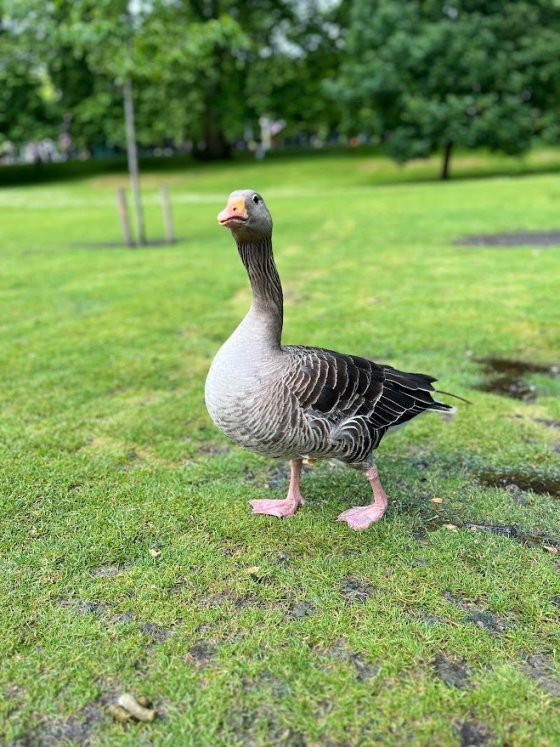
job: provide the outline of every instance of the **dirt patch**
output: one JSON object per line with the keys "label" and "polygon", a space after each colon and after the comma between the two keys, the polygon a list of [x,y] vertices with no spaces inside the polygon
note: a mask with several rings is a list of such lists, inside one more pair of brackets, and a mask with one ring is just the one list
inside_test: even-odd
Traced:
{"label": "dirt patch", "polygon": [[202,609],[216,608],[220,608],[225,604],[232,604],[236,609],[241,609],[253,606],[262,606],[262,603],[257,596],[251,594],[243,595],[238,595],[233,592],[225,592],[207,595],[199,598],[197,602],[198,606]]}
{"label": "dirt patch", "polygon": [[433,626],[441,624],[445,622],[442,618],[436,616],[423,611],[421,611],[412,613],[414,618],[420,622],[428,626]]}
{"label": "dirt patch", "polygon": [[547,494],[554,497],[560,497],[560,474],[547,472],[532,468],[522,468],[512,469],[487,467],[478,473],[478,478],[482,485],[507,489],[514,494],[516,488],[523,490],[529,490],[538,494]]}
{"label": "dirt patch", "polygon": [[124,570],[123,567],[117,564],[111,564],[107,565],[101,565],[90,569],[90,575],[95,578],[111,578],[116,576]]}
{"label": "dirt patch", "polygon": [[507,628],[506,624],[496,613],[480,607],[472,603],[467,602],[460,597],[450,592],[446,591],[443,595],[446,600],[451,602],[465,612],[465,621],[470,622],[482,629],[494,634],[502,634]]}
{"label": "dirt patch", "polygon": [[328,648],[321,651],[321,654],[339,662],[344,662],[353,666],[356,672],[356,679],[359,681],[367,681],[372,679],[381,671],[381,667],[369,664],[364,658],[362,654],[352,651],[345,639],[338,639]]}
{"label": "dirt patch", "polygon": [[174,635],[175,631],[169,628],[165,628],[155,623],[143,622],[139,626],[142,633],[150,637],[154,644],[161,643]]}
{"label": "dirt patch", "polygon": [[62,607],[72,608],[73,609],[80,614],[91,614],[100,616],[107,612],[109,608],[107,605],[94,601],[75,599],[61,599],[59,602]]}
{"label": "dirt patch", "polygon": [[560,429],[560,420],[546,419],[538,418],[534,418],[534,421],[541,424],[545,425],[549,427]]}
{"label": "dirt patch", "polygon": [[460,740],[460,747],[484,747],[489,744],[494,740],[494,735],[488,726],[481,721],[466,721],[456,727],[457,734]]}
{"label": "dirt patch", "polygon": [[530,246],[543,248],[560,247],[560,230],[551,230],[547,231],[527,231],[506,233],[492,234],[469,235],[461,238],[456,241],[456,245],[465,246],[481,246],[503,248],[526,247]]}
{"label": "dirt patch", "polygon": [[558,548],[560,551],[560,538],[552,537],[537,531],[525,531],[514,525],[498,525],[474,523],[467,521],[463,522],[456,519],[450,520],[443,517],[437,517],[431,519],[426,526],[427,531],[434,531],[446,527],[464,528],[473,531],[479,531],[494,534],[516,540],[531,547],[538,547],[550,553],[550,548]]}
{"label": "dirt patch", "polygon": [[215,657],[216,647],[213,643],[206,641],[198,641],[189,648],[186,659],[194,664],[195,668],[203,668],[210,665]]}
{"label": "dirt patch", "polygon": [[368,581],[354,576],[347,576],[341,580],[339,589],[341,594],[345,600],[346,604],[365,603],[370,596],[374,593],[374,589]]}
{"label": "dirt patch", "polygon": [[495,357],[488,357],[476,360],[481,366],[486,379],[477,388],[481,391],[492,393],[528,402],[536,400],[538,394],[535,386],[526,380],[526,377],[532,374],[539,374],[554,377],[560,376],[560,366],[556,364],[542,364],[525,361]]}
{"label": "dirt patch", "polygon": [[223,444],[208,443],[200,446],[198,450],[201,454],[214,456],[227,454],[227,453],[231,452],[231,448]]}
{"label": "dirt patch", "polygon": [[560,697],[560,676],[555,669],[551,658],[543,654],[536,654],[528,658],[523,667],[524,672],[552,697]]}
{"label": "dirt patch", "polygon": [[20,747],[58,747],[62,744],[82,745],[86,746],[92,744],[95,740],[95,734],[102,721],[108,718],[107,707],[116,701],[118,693],[113,682],[102,682],[100,686],[103,692],[99,696],[89,703],[76,715],[66,718],[62,717],[47,719],[39,723],[33,731],[16,743]]}
{"label": "dirt patch", "polygon": [[440,679],[449,687],[455,687],[461,689],[468,689],[470,686],[469,677],[470,679],[470,671],[463,660],[459,661],[455,661],[447,658],[443,655],[439,654],[434,661],[433,665],[436,675]]}
{"label": "dirt patch", "polygon": [[62,744],[68,743],[72,744],[87,745],[91,744],[92,737],[99,725],[106,716],[104,707],[100,701],[95,701],[85,707],[80,715],[66,719],[61,718],[44,721],[23,744],[32,747],[57,747]]}
{"label": "dirt patch", "polygon": [[281,698],[290,690],[288,683],[282,678],[276,675],[269,670],[265,670],[260,677],[258,681],[258,684],[268,688],[276,698]]}
{"label": "dirt patch", "polygon": [[270,468],[267,472],[265,487],[271,489],[275,489],[286,486],[290,477],[290,469],[287,463]]}
{"label": "dirt patch", "polygon": [[303,600],[301,600],[293,604],[290,609],[288,614],[288,618],[292,620],[301,620],[311,615],[316,611],[313,605]]}

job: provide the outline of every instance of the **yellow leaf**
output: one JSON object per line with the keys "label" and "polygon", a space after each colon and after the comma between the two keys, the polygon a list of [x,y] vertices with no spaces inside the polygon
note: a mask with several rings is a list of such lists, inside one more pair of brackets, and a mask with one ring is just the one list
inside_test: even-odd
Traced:
{"label": "yellow leaf", "polygon": [[451,531],[458,532],[458,527],[455,525],[450,523],[448,524],[443,525],[444,527],[445,528]]}
{"label": "yellow leaf", "polygon": [[151,556],[155,558],[161,555],[161,553],[160,551],[155,549],[156,548],[150,548],[149,552]]}
{"label": "yellow leaf", "polygon": [[433,503],[440,504],[444,503],[443,502],[443,499],[439,497],[435,497],[431,499]]}
{"label": "yellow leaf", "polygon": [[558,554],[558,548],[553,546],[543,545],[544,549],[553,554]]}

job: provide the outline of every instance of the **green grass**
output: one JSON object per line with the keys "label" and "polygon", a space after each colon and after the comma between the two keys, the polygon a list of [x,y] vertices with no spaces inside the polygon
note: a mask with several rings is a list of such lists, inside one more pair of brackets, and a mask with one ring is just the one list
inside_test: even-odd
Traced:
{"label": "green grass", "polygon": [[[399,169],[376,157],[334,156],[199,167],[144,179],[149,235],[162,234],[157,188],[162,180],[170,184],[180,242],[172,248],[136,250],[92,248],[91,243],[119,240],[113,189],[126,181],[121,174],[0,191],[1,228],[0,553],[0,739],[8,744],[181,745],[460,745],[472,729],[489,744],[552,745],[560,743],[560,718],[555,687],[560,591],[558,555],[504,537],[461,527],[465,523],[516,525],[520,530],[560,537],[559,502],[550,496],[481,487],[476,477],[482,467],[519,468],[557,474],[559,432],[535,419],[560,419],[560,379],[534,376],[540,397],[531,404],[477,391],[482,376],[474,358],[495,355],[549,363],[559,359],[558,287],[560,249],[458,248],[453,241],[462,234],[559,228],[560,178],[557,174],[412,184],[438,167],[436,162]],[[214,222],[230,190],[248,186],[262,191],[274,216],[276,256],[286,292],[285,341],[335,348],[439,376],[441,387],[471,399],[450,423],[430,415],[387,437],[378,453],[378,467],[392,501],[385,519],[363,534],[334,521],[339,511],[368,498],[368,486],[358,473],[318,465],[304,473],[305,508],[289,521],[249,515],[247,500],[267,494],[283,497],[286,483],[273,478],[276,464],[230,446],[211,424],[203,404],[203,383],[211,358],[249,306],[248,284],[229,235]],[[153,700],[159,715],[152,724],[118,723],[105,713],[105,705],[126,689]],[[434,664],[438,656],[469,670],[465,688],[446,684]],[[539,678],[526,660],[541,654],[552,667]],[[486,169],[485,162],[458,161],[455,173]]]}

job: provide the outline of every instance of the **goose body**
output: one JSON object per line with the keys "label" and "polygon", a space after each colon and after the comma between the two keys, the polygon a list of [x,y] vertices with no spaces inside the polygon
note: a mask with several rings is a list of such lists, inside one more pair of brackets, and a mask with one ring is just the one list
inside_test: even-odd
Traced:
{"label": "goose body", "polygon": [[365,528],[382,516],[388,503],[372,459],[372,453],[387,431],[429,410],[448,411],[454,408],[432,399],[434,378],[424,374],[403,372],[361,357],[313,347],[281,345],[283,305],[281,285],[272,252],[272,221],[262,198],[252,189],[231,193],[227,206],[217,218],[232,231],[252,286],[253,302],[248,313],[214,358],[206,380],[205,399],[209,414],[218,428],[240,446],[269,457],[292,460],[292,474],[288,498],[282,501],[265,500],[252,502],[254,512],[282,516],[292,515],[304,501],[299,491],[300,462],[304,457],[334,459],[363,471],[372,486],[375,500],[373,505],[351,509],[338,517],[355,529]]}

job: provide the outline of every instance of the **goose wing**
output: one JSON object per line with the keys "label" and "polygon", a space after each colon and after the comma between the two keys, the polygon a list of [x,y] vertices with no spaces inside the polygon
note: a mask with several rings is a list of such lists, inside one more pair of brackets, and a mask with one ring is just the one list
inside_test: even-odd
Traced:
{"label": "goose wing", "polygon": [[301,408],[310,416],[328,420],[332,427],[330,439],[344,438],[352,440],[352,434],[361,444],[360,451],[377,447],[387,429],[403,424],[426,410],[448,411],[454,408],[436,401],[432,397],[434,378],[425,374],[402,372],[390,366],[382,365],[358,356],[342,354],[330,350],[304,347],[285,348],[292,356],[296,364],[293,369],[294,374],[290,386]]}

